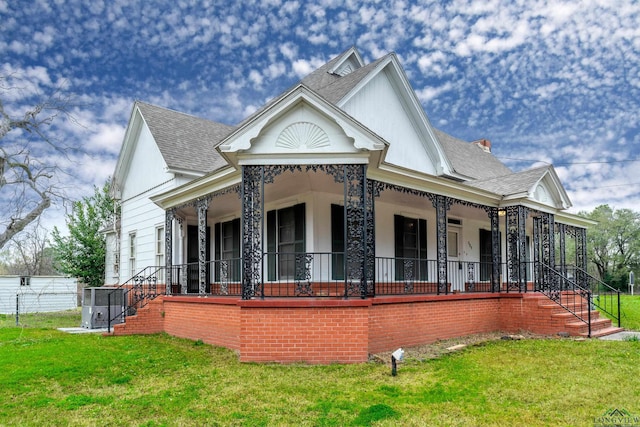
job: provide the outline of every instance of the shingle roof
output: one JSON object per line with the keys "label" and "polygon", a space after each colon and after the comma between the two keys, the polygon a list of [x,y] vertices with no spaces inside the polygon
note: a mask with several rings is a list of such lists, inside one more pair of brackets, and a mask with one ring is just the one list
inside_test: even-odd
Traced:
{"label": "shingle roof", "polygon": [[247,123],[281,99],[294,88],[301,84],[313,91],[334,105],[339,101],[369,73],[380,61],[379,60],[360,68],[345,76],[340,76],[327,72],[343,57],[347,50],[329,61],[277,96],[273,98],[259,108],[252,114],[244,119],[237,126],[241,127]]}
{"label": "shingle roof", "polygon": [[339,56],[334,59],[310,74],[303,79],[302,83],[319,94],[328,101],[334,104],[338,103],[347,94],[374,69],[376,68],[378,64],[393,54],[389,54],[371,63],[359,68],[344,76],[338,76],[327,71],[332,68]]}
{"label": "shingle roof", "polygon": [[495,177],[490,179],[466,182],[464,183],[470,186],[488,191],[503,196],[513,195],[530,191],[535,184],[545,175],[551,166],[544,166],[537,168],[531,169],[503,176]]}
{"label": "shingle roof", "polygon": [[[290,88],[264,105],[256,112],[242,121],[238,127],[230,126],[141,102],[136,103],[149,127],[168,166],[172,168],[204,172],[210,172],[228,164],[214,148],[234,130],[246,123],[287,94]],[[540,168],[514,173],[494,156],[475,144],[460,140],[434,128],[435,135],[452,165],[455,172],[469,179],[464,184],[504,196],[528,191],[544,174],[548,167]],[[304,85],[335,105],[351,91],[383,61],[393,54],[389,54],[344,76],[328,73],[348,51],[345,51],[305,77],[298,84]]]}
{"label": "shingle roof", "polygon": [[211,172],[223,166],[227,163],[213,147],[235,128],[233,127],[138,101],[136,103],[158,146],[169,168],[186,170],[198,172]]}
{"label": "shingle roof", "polygon": [[439,130],[434,128],[435,133],[455,171],[460,174],[471,178],[474,180],[485,180],[497,177],[509,175],[513,172],[492,154],[485,151],[476,144],[466,142],[453,137]]}

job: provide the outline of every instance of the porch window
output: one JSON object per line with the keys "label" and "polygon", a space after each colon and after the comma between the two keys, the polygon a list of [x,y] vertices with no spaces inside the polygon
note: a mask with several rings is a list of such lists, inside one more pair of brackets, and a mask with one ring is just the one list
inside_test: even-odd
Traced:
{"label": "porch window", "polygon": [[221,281],[221,272],[226,271],[227,277],[229,281],[236,282],[240,282],[240,218],[229,221],[215,224],[215,261],[226,260],[226,264],[216,262],[215,273],[215,278],[216,282]]}
{"label": "porch window", "polygon": [[394,215],[395,239],[395,280],[427,280],[427,245],[426,220],[422,219],[409,218],[399,215]]}
{"label": "porch window", "polygon": [[295,278],[295,255],[305,252],[305,204],[304,203],[282,209],[267,212],[267,241],[268,263],[268,280],[290,280]]}

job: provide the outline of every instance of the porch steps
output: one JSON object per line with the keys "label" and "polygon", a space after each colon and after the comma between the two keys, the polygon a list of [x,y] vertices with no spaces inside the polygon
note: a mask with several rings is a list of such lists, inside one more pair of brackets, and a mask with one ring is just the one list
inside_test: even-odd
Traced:
{"label": "porch steps", "polygon": [[[542,294],[537,294],[538,304],[538,309],[547,313],[544,317],[549,318],[551,323],[562,329],[558,332],[565,332],[572,336],[580,336],[587,337],[589,334],[589,327],[586,323],[581,321],[573,314],[566,309]],[[591,337],[595,338],[612,334],[622,331],[624,329],[612,326],[612,321],[607,318],[601,317],[600,312],[596,310],[591,310]],[[576,301],[564,304],[571,310],[585,317],[588,316],[588,311],[587,302],[578,298]]]}
{"label": "porch steps", "polygon": [[126,335],[159,333],[164,331],[163,300],[162,296],[149,301],[144,307],[138,309],[135,315],[127,316],[124,323],[113,325],[111,335]]}

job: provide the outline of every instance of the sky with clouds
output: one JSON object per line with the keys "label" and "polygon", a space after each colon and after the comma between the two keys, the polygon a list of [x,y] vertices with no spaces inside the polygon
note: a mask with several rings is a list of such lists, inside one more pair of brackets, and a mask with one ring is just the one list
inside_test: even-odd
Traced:
{"label": "sky with clouds", "polygon": [[[58,118],[49,130],[51,137],[72,149],[65,156],[55,152],[37,152],[47,159],[55,159],[66,172],[61,179],[68,196],[76,198],[92,194],[93,185],[101,186],[113,172],[133,102],[140,100],[232,125],[336,55],[355,44],[367,63],[392,51],[396,52],[433,126],[464,140],[490,139],[494,153],[515,171],[553,162],[574,205],[571,211],[589,210],[605,202],[616,208],[640,209],[640,4],[634,0],[545,1],[541,0],[490,1],[314,0],[203,1],[65,0],[0,0],[0,76],[4,77],[2,100],[6,111],[19,116],[26,107],[56,91],[70,96],[72,120]],[[47,213],[50,223],[59,222],[65,210],[58,204]]]}

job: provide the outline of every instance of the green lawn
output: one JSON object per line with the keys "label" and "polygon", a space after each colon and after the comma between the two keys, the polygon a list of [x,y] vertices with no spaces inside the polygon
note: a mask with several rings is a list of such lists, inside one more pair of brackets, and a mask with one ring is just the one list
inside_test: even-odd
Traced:
{"label": "green lawn", "polygon": [[[81,323],[81,308],[58,312],[19,314],[18,323],[19,327],[38,328],[52,328],[79,327]],[[16,319],[15,314],[0,314],[0,328],[16,327]]]}
{"label": "green lawn", "polygon": [[640,416],[640,342],[556,339],[493,342],[434,360],[417,361],[407,352],[407,361],[400,364],[398,376],[391,376],[389,366],[375,363],[321,366],[262,364],[240,364],[234,352],[164,335],[123,337],[103,337],[99,335],[68,335],[49,328],[25,328],[3,327],[0,334],[0,425],[139,425],[338,426],[371,425],[387,426],[460,425],[594,426],[594,419],[610,409],[623,409]]}
{"label": "green lawn", "polygon": [[636,331],[640,331],[640,295],[621,295],[621,310],[622,314],[621,319],[621,323],[623,328]]}

